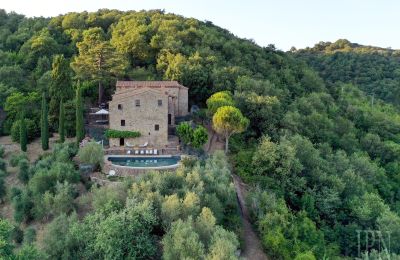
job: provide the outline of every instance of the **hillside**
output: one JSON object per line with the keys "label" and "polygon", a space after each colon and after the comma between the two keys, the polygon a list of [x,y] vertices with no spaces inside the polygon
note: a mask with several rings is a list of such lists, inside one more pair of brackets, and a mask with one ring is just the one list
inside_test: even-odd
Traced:
{"label": "hillside", "polygon": [[[15,210],[21,214],[10,221],[21,229],[36,221],[46,221],[45,238],[32,244],[50,259],[62,253],[65,259],[89,259],[143,257],[174,259],[186,257],[220,259],[219,251],[233,258],[240,241],[237,214],[229,167],[251,187],[247,198],[252,220],[267,255],[273,259],[317,259],[349,256],[354,257],[358,255],[357,230],[391,231],[391,241],[400,241],[400,134],[398,52],[381,48],[366,47],[343,41],[319,44],[314,48],[287,53],[276,50],[272,45],[263,48],[248,40],[238,38],[226,30],[212,24],[161,11],[122,12],[115,10],[100,10],[94,13],[71,13],[51,18],[29,18],[13,13],[0,12],[0,105],[8,115],[2,123],[2,134],[14,134],[14,139],[19,140],[19,112],[24,110],[31,140],[40,135],[40,96],[49,102],[49,116],[51,131],[58,129],[59,104],[65,101],[67,137],[75,135],[74,89],[82,85],[86,104],[92,104],[109,99],[117,79],[154,80],[176,80],[189,88],[190,102],[204,108],[210,95],[219,91],[231,91],[233,102],[250,122],[246,131],[230,138],[229,165],[221,154],[203,161],[191,163],[176,173],[160,177],[155,174],[117,188],[93,189],[88,197],[93,209],[82,219],[73,214],[77,207],[69,200],[68,207],[57,207],[49,216],[38,206],[45,195],[55,200],[75,187],[78,180],[69,159],[77,152],[66,145],[31,165],[31,173],[19,192],[8,190]],[[193,118],[210,123],[209,111],[202,111]],[[125,239],[132,239],[129,232],[138,232],[142,236],[128,247]],[[392,243],[391,253],[400,254],[400,243]],[[70,184],[61,173],[64,166],[69,170]],[[47,178],[52,179],[52,185],[39,185]],[[63,248],[56,239],[66,243]],[[365,236],[360,245],[365,248]],[[377,95],[372,103],[371,94]]]}
{"label": "hillside", "polygon": [[400,51],[391,49],[368,46],[352,43],[346,40],[339,40],[333,43],[327,42],[322,42],[317,44],[313,47],[294,51],[295,56],[303,60],[318,72],[327,84],[331,86],[338,82],[349,83],[356,85],[367,94],[399,106],[400,94],[399,90],[400,82]]}

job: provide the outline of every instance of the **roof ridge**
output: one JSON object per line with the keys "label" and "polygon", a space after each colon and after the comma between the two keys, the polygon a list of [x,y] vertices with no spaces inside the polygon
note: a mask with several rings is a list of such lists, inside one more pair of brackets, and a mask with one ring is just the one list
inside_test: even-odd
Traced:
{"label": "roof ridge", "polygon": [[131,81],[127,80],[127,81],[118,80],[116,83],[116,87],[123,88],[129,88],[133,87],[137,88],[148,87],[172,87],[187,88],[179,83],[178,81],[167,80],[159,81]]}
{"label": "roof ridge", "polygon": [[153,92],[158,94],[162,94],[166,95],[162,91],[146,87],[146,88],[135,89],[134,91],[130,90],[127,90],[119,93],[115,93],[112,98],[112,101],[116,100],[123,99],[133,96],[141,94],[148,92]]}

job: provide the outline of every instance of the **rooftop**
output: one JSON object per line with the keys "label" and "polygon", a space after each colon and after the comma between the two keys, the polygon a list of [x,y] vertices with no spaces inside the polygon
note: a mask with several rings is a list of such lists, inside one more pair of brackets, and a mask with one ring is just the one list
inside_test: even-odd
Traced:
{"label": "rooftop", "polygon": [[164,88],[162,87],[169,88],[188,88],[175,81],[117,81],[116,85],[117,87],[126,88],[136,88],[140,87],[159,88]]}

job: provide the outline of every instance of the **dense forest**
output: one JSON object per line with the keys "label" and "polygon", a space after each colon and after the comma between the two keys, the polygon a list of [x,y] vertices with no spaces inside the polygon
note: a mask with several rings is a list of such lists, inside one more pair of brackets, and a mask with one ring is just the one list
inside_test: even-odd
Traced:
{"label": "dense forest", "polygon": [[[107,102],[118,79],[147,80],[176,80],[189,88],[190,103],[203,108],[195,117],[210,122],[210,102],[205,102],[214,92],[225,93],[231,105],[237,107],[248,120],[244,131],[231,137],[228,156],[218,153],[210,157],[187,162],[175,174],[150,174],[134,180],[125,180],[121,186],[92,187],[87,195],[77,198],[82,185],[79,174],[71,160],[78,152],[75,144],[60,144],[34,162],[29,163],[25,154],[15,155],[11,163],[18,168],[19,183],[14,187],[6,187],[4,183],[8,173],[5,159],[0,160],[0,193],[4,203],[11,202],[14,217],[0,220],[0,254],[11,259],[145,259],[154,258],[175,259],[235,259],[241,242],[240,223],[235,193],[230,176],[231,170],[252,187],[247,199],[253,222],[266,253],[273,259],[316,259],[358,256],[358,230],[390,231],[392,256],[400,255],[400,115],[398,108],[400,70],[399,53],[394,50],[361,46],[344,40],[333,43],[321,43],[312,48],[284,53],[272,45],[263,48],[249,40],[237,38],[229,32],[212,24],[160,11],[132,11],[102,10],[92,13],[70,13],[51,18],[30,18],[0,10],[0,106],[2,110],[1,133],[21,142],[21,124],[26,125],[28,142],[41,135],[40,117],[47,102],[50,134],[59,130],[59,114],[65,116],[66,137],[75,136],[76,111],[74,105],[82,94],[85,105]],[[45,223],[44,233],[36,238],[34,223]],[[89,205],[88,212],[82,216],[81,205]],[[370,250],[379,249],[376,243]]]}
{"label": "dense forest", "polygon": [[400,80],[400,69],[399,65],[400,59],[400,51],[387,48],[383,48],[359,45],[342,39],[333,43],[327,42],[320,42],[313,47],[299,50],[291,49],[296,56],[306,61],[311,67],[315,69],[328,85],[336,84],[336,82],[351,83],[356,85],[368,95],[372,98],[378,98],[399,106],[400,94],[399,90]]}

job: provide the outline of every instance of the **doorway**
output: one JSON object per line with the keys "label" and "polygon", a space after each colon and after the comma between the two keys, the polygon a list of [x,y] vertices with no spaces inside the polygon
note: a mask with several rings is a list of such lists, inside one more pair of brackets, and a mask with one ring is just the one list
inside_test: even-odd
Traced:
{"label": "doorway", "polygon": [[172,123],[172,115],[170,114],[168,114],[168,125],[171,125]]}
{"label": "doorway", "polygon": [[124,138],[120,138],[120,146],[124,146],[125,145]]}

